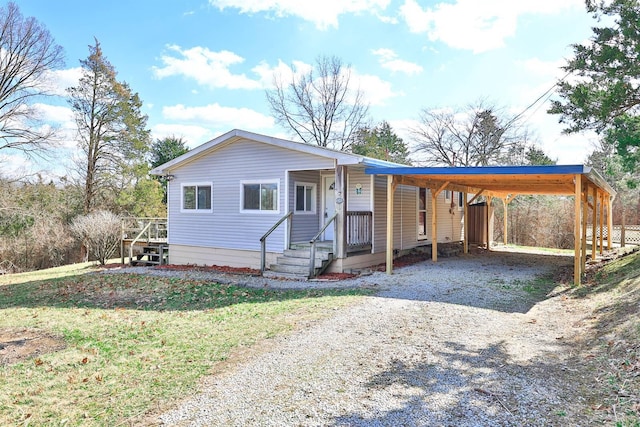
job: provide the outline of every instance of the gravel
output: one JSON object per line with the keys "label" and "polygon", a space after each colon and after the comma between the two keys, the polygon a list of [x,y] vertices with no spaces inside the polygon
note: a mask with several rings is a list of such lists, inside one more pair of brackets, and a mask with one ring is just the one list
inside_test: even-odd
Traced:
{"label": "gravel", "polygon": [[250,357],[215,374],[204,381],[202,387],[172,410],[159,416],[155,422],[169,426],[505,426],[589,425],[589,407],[576,391],[586,381],[570,362],[576,357],[576,345],[587,326],[588,308],[564,297],[560,288],[547,296],[536,296],[527,291],[527,286],[535,278],[572,263],[572,257],[500,252],[438,260],[435,264],[428,261],[396,269],[391,276],[378,272],[363,277],[337,282],[301,282],[196,272],[172,272],[150,269],[138,270],[151,274],[177,274],[250,286],[281,288],[288,287],[374,287],[378,292],[354,305],[338,310],[330,318],[307,325],[288,335],[272,339]]}

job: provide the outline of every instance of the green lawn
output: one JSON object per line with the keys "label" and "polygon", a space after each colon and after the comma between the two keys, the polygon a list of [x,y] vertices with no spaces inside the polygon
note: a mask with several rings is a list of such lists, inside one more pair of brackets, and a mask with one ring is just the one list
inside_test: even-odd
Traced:
{"label": "green lawn", "polygon": [[80,265],[44,272],[0,277],[0,331],[26,330],[60,337],[66,345],[64,349],[32,357],[14,364],[0,366],[0,425],[109,425],[126,424],[152,411],[162,410],[178,399],[197,392],[199,378],[216,371],[216,363],[227,359],[237,347],[258,345],[262,340],[292,331],[304,321],[328,316],[335,308],[353,303],[368,292],[361,290],[278,291],[265,289],[249,289],[198,281],[137,275],[91,274],[91,267]]}

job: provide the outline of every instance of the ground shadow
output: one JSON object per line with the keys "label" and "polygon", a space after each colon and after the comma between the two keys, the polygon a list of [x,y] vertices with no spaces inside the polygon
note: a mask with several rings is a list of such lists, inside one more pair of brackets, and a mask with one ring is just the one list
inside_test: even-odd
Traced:
{"label": "ground shadow", "polygon": [[218,282],[211,280],[185,279],[173,277],[161,277],[143,274],[112,274],[90,273],[81,275],[38,281],[31,281],[0,286],[0,309],[25,307],[30,308],[42,307],[104,309],[128,309],[161,311],[184,310],[203,310],[219,308],[241,303],[249,304],[344,295],[369,294],[373,291],[366,289],[291,289],[251,288]]}
{"label": "ground shadow", "polygon": [[568,268],[572,268],[572,257],[564,255],[553,255],[512,252],[483,251],[450,258],[439,259],[436,263],[426,260],[396,269],[394,275],[381,279],[381,284],[387,284],[386,289],[378,294],[382,297],[455,304],[510,313],[526,313],[539,302],[556,295],[567,286],[558,280]]}
{"label": "ground shadow", "polygon": [[[391,391],[397,402],[402,402],[402,406],[387,410],[364,410],[343,415],[332,419],[331,426],[422,426],[435,425],[468,426],[491,425],[502,426],[589,425],[593,420],[593,411],[588,402],[576,398],[577,392],[584,384],[572,373],[574,369],[567,369],[566,362],[553,362],[548,359],[524,363],[513,362],[500,342],[481,349],[471,349],[459,343],[447,342],[444,351],[435,353],[436,363],[407,363],[402,360],[393,360],[387,370],[369,378],[364,387],[372,398],[368,404],[370,408],[388,407],[382,399]],[[566,346],[575,345],[567,342]]]}

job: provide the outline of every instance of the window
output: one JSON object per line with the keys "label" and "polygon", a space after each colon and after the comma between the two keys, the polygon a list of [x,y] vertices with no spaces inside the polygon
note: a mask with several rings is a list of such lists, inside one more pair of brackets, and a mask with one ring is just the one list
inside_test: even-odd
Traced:
{"label": "window", "polygon": [[418,204],[417,208],[418,220],[418,239],[427,239],[427,188],[418,188]]}
{"label": "window", "polygon": [[458,195],[458,207],[461,209],[465,208],[464,207],[464,194],[463,192],[459,192]]}
{"label": "window", "polygon": [[296,183],[295,188],[295,212],[300,213],[315,213],[316,209],[316,185],[309,183]]}
{"label": "window", "polygon": [[278,181],[270,181],[268,182],[241,182],[241,188],[242,194],[241,201],[242,205],[240,210],[244,211],[255,211],[278,212],[278,202],[279,186]]}
{"label": "window", "polygon": [[451,200],[452,192],[449,190],[445,190],[444,192],[444,196],[445,200]]}
{"label": "window", "polygon": [[208,211],[212,210],[212,183],[198,183],[196,184],[186,184],[182,185],[182,212]]}

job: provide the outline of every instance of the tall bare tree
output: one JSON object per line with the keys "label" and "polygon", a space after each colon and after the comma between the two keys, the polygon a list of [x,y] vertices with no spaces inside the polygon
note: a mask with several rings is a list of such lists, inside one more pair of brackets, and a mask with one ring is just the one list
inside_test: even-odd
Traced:
{"label": "tall bare tree", "polygon": [[514,152],[524,151],[527,141],[527,132],[520,127],[515,119],[505,116],[496,108],[481,101],[463,111],[437,110],[423,109],[420,114],[418,124],[410,132],[417,144],[415,151],[421,154],[427,163],[435,165],[460,166],[482,166],[506,163],[514,156]]}
{"label": "tall bare tree", "polygon": [[141,113],[142,102],[137,93],[133,93],[127,83],[117,81],[115,68],[103,55],[100,43],[96,40],[95,45],[89,47],[90,53],[87,59],[80,61],[83,69],[83,74],[78,86],[69,88],[69,102],[74,113],[78,130],[79,144],[85,154],[84,175],[84,212],[89,213],[97,207],[96,202],[101,195],[120,191],[130,183],[138,181],[147,171],[148,165],[145,157],[149,149],[150,141],[149,132],[146,128],[147,117]]}
{"label": "tall bare tree", "polygon": [[368,112],[368,105],[364,100],[364,94],[358,87],[354,88],[354,83],[351,78],[351,67],[343,64],[342,60],[335,56],[319,56],[316,60],[315,68],[303,74],[298,75],[294,72],[288,82],[280,75],[273,76],[275,89],[266,91],[266,96],[276,121],[281,125],[288,127],[306,143],[342,150],[348,149],[358,129],[364,125]]}
{"label": "tall bare tree", "polygon": [[51,71],[64,65],[62,47],[56,44],[48,30],[33,17],[24,17],[15,3],[10,2],[0,7],[0,150],[5,149],[18,150],[28,155],[40,153],[50,144],[53,133],[50,127],[42,126],[36,111],[31,102],[37,97],[49,94],[47,81]]}

